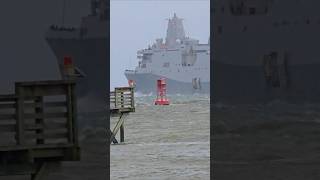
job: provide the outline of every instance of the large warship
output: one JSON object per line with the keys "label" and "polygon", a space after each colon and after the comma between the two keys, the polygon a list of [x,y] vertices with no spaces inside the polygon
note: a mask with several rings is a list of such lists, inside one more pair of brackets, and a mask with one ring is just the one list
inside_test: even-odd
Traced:
{"label": "large warship", "polygon": [[182,19],[178,18],[176,14],[174,14],[173,18],[169,19],[165,43],[162,38],[156,39],[155,43],[147,48],[138,51],[137,56],[139,60],[138,66],[133,70],[126,70],[125,75],[128,80],[134,82],[136,91],[143,93],[156,93],[156,81],[161,78],[165,78],[167,85],[167,94],[177,94],[210,93],[210,43],[201,44],[198,40],[187,37],[184,30]]}
{"label": "large warship", "polygon": [[91,97],[102,101],[106,94],[107,88],[108,87],[107,80],[109,76],[107,73],[109,55],[107,50],[109,47],[109,36],[107,4],[107,0],[91,0],[91,14],[85,17],[83,17],[81,22],[80,27],[67,27],[55,25],[51,26],[46,33],[46,40],[53,51],[57,59],[62,77],[64,76],[63,65],[63,61],[65,56],[71,57],[78,73],[82,76],[78,78],[77,92],[79,97]]}
{"label": "large warship", "polygon": [[320,2],[316,0],[300,1],[284,0],[280,1],[270,0],[215,0],[213,6],[213,49],[214,53],[212,57],[213,77],[214,90],[213,91],[213,100],[217,102],[227,101],[248,102],[254,102],[259,101],[264,102],[276,99],[290,101],[320,101],[320,81],[317,79],[320,71],[320,57],[319,50],[320,36],[318,35],[320,30],[320,19],[318,15]]}

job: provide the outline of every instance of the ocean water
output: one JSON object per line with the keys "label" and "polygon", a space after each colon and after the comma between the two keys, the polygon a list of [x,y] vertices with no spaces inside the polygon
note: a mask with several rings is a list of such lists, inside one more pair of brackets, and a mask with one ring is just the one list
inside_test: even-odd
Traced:
{"label": "ocean water", "polygon": [[[158,106],[152,105],[156,96],[145,96],[139,95],[136,98],[136,112],[130,114],[125,121],[125,143],[117,145],[111,145],[111,158],[110,163],[111,179],[148,180],[159,179],[163,180],[167,179],[184,180],[188,179],[193,180],[199,179],[204,180],[209,179],[209,170],[210,158],[209,154],[210,124],[210,100],[209,96],[199,95],[190,96],[178,95],[168,96],[171,102],[170,106]],[[111,118],[111,127],[114,127],[117,120],[116,118]]]}

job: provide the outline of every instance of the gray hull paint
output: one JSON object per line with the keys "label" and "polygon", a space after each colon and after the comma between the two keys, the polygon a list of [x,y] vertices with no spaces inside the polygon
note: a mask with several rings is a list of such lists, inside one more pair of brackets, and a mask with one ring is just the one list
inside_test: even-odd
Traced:
{"label": "gray hull paint", "polygon": [[[288,68],[287,84],[276,88],[269,86],[264,75],[263,67],[255,66],[241,66],[226,64],[224,64],[214,61],[213,69],[214,73],[213,80],[214,87],[213,94],[213,100],[216,102],[228,102],[232,103],[239,102],[267,102],[271,100],[284,100],[290,102],[320,102],[320,82],[315,78],[320,76],[320,64],[298,65],[289,65]],[[218,76],[220,74],[224,76]]]}
{"label": "gray hull paint", "polygon": [[[194,89],[191,82],[189,83],[180,82],[175,80],[170,79],[166,79],[167,89],[167,94],[195,94],[193,93],[209,94],[210,92],[210,83],[201,83],[201,89]],[[162,78],[161,77],[156,75],[150,74],[142,74],[135,73],[137,74],[126,74],[127,79],[134,80],[136,84],[136,91],[139,92],[146,94],[153,93],[155,94],[157,90],[157,86],[156,84],[158,79]]]}
{"label": "gray hull paint", "polygon": [[107,83],[108,74],[107,73],[107,54],[108,42],[106,38],[102,38],[98,39],[47,39],[47,41],[57,58],[60,68],[62,68],[63,58],[65,55],[69,55],[73,57],[75,65],[79,68],[86,74],[86,78],[78,78],[77,91],[79,97],[84,97],[89,95],[101,100],[105,95],[107,88],[108,88]]}

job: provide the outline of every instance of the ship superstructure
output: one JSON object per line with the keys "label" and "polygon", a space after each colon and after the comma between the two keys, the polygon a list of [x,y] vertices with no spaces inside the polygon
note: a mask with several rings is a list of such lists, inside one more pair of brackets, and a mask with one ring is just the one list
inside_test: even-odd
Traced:
{"label": "ship superstructure", "polygon": [[320,20],[318,10],[320,6],[320,2],[316,0],[297,1],[287,0],[278,1],[272,0],[215,0],[213,6],[213,21],[214,25],[213,31],[214,35],[213,42],[213,79],[214,88],[213,99],[218,102],[223,101],[238,101],[236,102],[261,101],[263,102],[275,99],[283,99],[291,101],[319,101],[320,83],[317,79],[320,71],[320,56],[319,52],[320,42]]}
{"label": "ship superstructure", "polygon": [[109,47],[109,21],[107,9],[107,0],[91,0],[91,13],[87,16],[82,18],[81,23],[79,27],[68,27],[53,25],[50,27],[46,34],[46,40],[56,56],[62,77],[63,77],[63,62],[64,56],[70,56],[73,60],[77,70],[81,72],[82,78],[79,78],[78,87],[78,96],[83,97],[91,96],[102,101],[102,99],[105,95],[108,86],[107,83],[107,79],[109,76],[107,73],[109,55],[107,54],[107,50]]}
{"label": "ship superstructure", "polygon": [[178,18],[176,14],[174,14],[173,18],[169,19],[166,38],[164,43],[162,38],[156,39],[156,42],[151,46],[146,49],[140,50],[136,53],[139,60],[138,66],[133,70],[126,70],[125,74],[128,80],[134,80],[136,87],[136,91],[143,93],[156,93],[156,83],[158,79],[165,78],[167,83],[167,90],[168,94],[173,94],[180,93],[178,94],[202,93],[209,93],[210,79],[210,44],[200,44],[198,40],[186,37],[183,25],[182,19]]}

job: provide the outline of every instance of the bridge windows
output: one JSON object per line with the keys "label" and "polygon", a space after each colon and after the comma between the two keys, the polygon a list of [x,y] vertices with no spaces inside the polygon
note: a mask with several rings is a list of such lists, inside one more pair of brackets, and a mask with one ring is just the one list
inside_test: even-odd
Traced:
{"label": "bridge windows", "polygon": [[256,9],[252,7],[250,8],[249,9],[249,13],[250,15],[254,15],[256,13]]}
{"label": "bridge windows", "polygon": [[217,30],[219,34],[222,34],[222,26],[218,26],[218,29]]}
{"label": "bridge windows", "polygon": [[269,12],[269,8],[272,2],[268,0],[261,0],[257,1],[253,0],[230,0],[230,1],[229,5],[231,14],[236,15],[234,16],[253,15],[264,15],[268,13]]}
{"label": "bridge windows", "polygon": [[168,68],[170,65],[170,63],[169,62],[165,62],[163,65],[163,67],[164,67]]}

